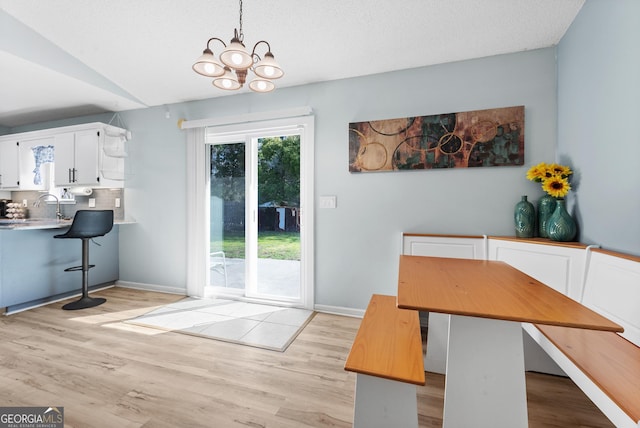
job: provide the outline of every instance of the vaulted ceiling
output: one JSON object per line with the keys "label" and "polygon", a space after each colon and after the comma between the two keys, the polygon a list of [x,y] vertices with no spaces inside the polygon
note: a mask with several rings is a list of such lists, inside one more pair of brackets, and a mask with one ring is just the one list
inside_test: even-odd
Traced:
{"label": "vaulted ceiling", "polygon": [[[250,91],[246,87],[234,92],[223,91],[211,86],[211,80],[193,73],[191,66],[204,49],[208,38],[216,36],[228,42],[239,25],[239,3],[235,0],[54,0],[0,0],[0,126],[9,127],[104,112],[113,112],[222,96]],[[245,0],[243,6],[243,31],[248,49],[260,40],[267,40],[275,57],[285,71],[284,77],[276,81],[277,87],[286,87],[554,46],[558,43],[583,5],[584,0],[287,0],[270,1]],[[214,53],[219,54],[221,45],[213,44]]]}

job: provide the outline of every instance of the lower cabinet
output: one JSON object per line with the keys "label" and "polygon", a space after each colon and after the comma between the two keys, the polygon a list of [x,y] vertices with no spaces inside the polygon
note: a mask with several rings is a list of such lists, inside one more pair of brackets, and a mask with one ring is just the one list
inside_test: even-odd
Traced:
{"label": "lower cabinet", "polygon": [[[75,292],[80,292],[82,283],[82,271],[64,272],[66,268],[81,265],[82,242],[78,239],[53,239],[54,235],[64,233],[64,229],[42,229],[40,230],[0,230],[0,307],[4,307],[11,311],[24,306],[31,306],[64,297]],[[89,271],[89,286],[116,282],[119,278],[118,227],[114,226],[111,232],[104,236],[94,239],[100,246],[90,242],[89,263],[97,265]]]}
{"label": "lower cabinet", "polygon": [[526,240],[491,238],[488,242],[488,259],[503,261],[543,283],[551,287],[574,300],[581,301],[586,259],[585,245],[574,243],[568,244],[548,242],[542,243],[536,243]]}

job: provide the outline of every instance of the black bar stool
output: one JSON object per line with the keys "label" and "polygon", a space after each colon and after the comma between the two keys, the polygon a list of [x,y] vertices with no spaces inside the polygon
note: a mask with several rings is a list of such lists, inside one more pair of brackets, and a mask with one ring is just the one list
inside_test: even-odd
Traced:
{"label": "black bar stool", "polygon": [[114,214],[113,210],[78,210],[75,215],[71,226],[66,233],[54,236],[54,238],[65,239],[82,239],[82,265],[65,269],[65,272],[82,270],[82,297],[78,300],[64,305],[61,309],[70,310],[74,310],[88,308],[100,305],[107,300],[103,298],[91,298],[88,294],[88,270],[96,265],[89,265],[89,240],[95,237],[103,236],[110,232],[113,228]]}

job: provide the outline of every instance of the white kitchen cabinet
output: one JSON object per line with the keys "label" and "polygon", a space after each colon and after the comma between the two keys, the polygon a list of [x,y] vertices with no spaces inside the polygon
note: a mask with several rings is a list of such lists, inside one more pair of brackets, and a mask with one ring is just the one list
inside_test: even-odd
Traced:
{"label": "white kitchen cabinet", "polygon": [[[39,130],[15,134],[0,136],[0,174],[6,174],[1,179],[0,189],[31,190],[48,190],[53,181],[54,187],[65,187],[84,186],[94,188],[123,188],[126,177],[131,175],[125,143],[131,135],[124,129],[101,123],[86,124]],[[33,149],[40,146],[44,147],[53,146],[53,162],[37,162]],[[14,187],[4,184],[14,182],[16,171],[19,176],[19,185]],[[16,156],[15,142],[19,143]]]}
{"label": "white kitchen cabinet", "polygon": [[98,164],[99,145],[102,133],[100,130],[89,130],[65,133],[59,134],[54,136],[55,157],[55,168],[54,183],[56,187],[81,185],[100,186],[100,176]]}
{"label": "white kitchen cabinet", "polygon": [[19,144],[16,139],[13,141],[6,141],[0,142],[0,189],[17,189],[20,183],[19,160]]}

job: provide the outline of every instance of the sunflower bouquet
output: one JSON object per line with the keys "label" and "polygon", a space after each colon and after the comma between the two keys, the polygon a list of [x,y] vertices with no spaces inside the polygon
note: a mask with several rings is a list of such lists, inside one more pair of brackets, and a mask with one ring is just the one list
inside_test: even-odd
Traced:
{"label": "sunflower bouquet", "polygon": [[556,164],[547,164],[543,162],[531,167],[528,171],[526,178],[531,181],[540,182],[543,190],[549,195],[557,199],[561,199],[565,197],[571,189],[569,182],[569,176],[574,172],[567,166]]}

